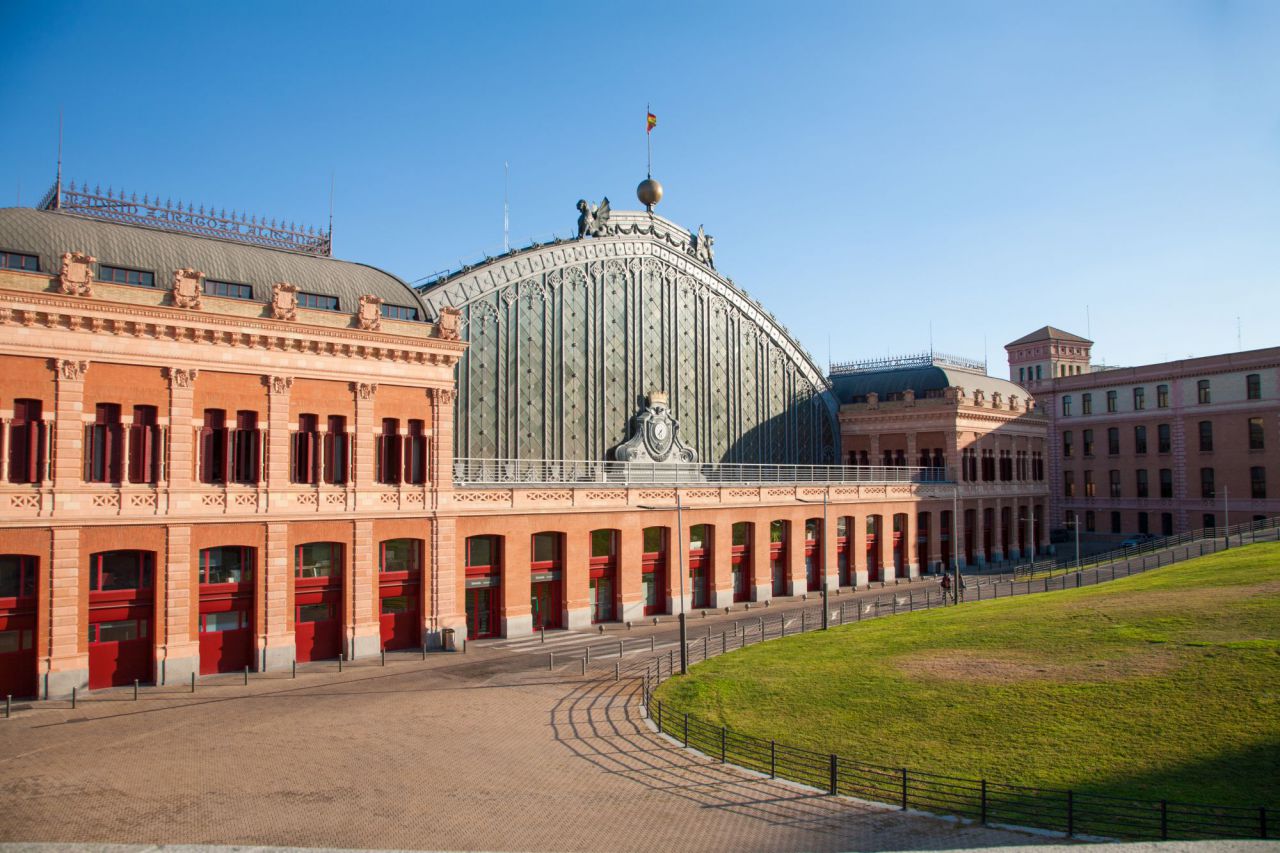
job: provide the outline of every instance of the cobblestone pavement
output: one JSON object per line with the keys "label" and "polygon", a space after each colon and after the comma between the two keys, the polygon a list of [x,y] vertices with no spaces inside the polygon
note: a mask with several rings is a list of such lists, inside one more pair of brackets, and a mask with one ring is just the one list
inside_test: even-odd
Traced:
{"label": "cobblestone pavement", "polygon": [[290,681],[287,675],[202,684],[195,695],[171,688],[98,694],[72,711],[65,703],[37,703],[0,722],[0,841],[490,850],[781,850],[928,849],[1022,845],[1061,840],[966,825],[830,797],[719,764],[653,734],[641,713],[635,680],[587,679],[531,669],[520,655],[474,648],[469,654],[395,659],[386,666],[313,669]]}

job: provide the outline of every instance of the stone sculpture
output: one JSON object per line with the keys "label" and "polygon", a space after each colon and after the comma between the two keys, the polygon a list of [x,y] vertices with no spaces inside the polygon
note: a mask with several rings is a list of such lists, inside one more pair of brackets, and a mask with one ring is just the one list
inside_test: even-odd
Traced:
{"label": "stone sculpture", "polygon": [[678,436],[679,422],[670,413],[667,392],[652,391],[647,395],[647,405],[632,418],[632,436],[613,451],[615,460],[624,462],[679,463],[697,463],[697,452],[682,443]]}
{"label": "stone sculpture", "polygon": [[598,207],[591,204],[584,199],[580,199],[576,205],[580,213],[578,220],[578,237],[582,238],[586,236],[598,237],[603,236],[607,233],[607,227],[610,214],[610,203],[606,196]]}

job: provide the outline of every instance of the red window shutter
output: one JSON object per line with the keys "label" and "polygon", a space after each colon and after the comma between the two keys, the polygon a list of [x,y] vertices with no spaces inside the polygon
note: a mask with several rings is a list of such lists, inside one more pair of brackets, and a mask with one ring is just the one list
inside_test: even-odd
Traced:
{"label": "red window shutter", "polygon": [[199,432],[200,462],[199,480],[203,483],[213,483],[213,443],[212,439],[213,431],[210,427],[202,427]]}

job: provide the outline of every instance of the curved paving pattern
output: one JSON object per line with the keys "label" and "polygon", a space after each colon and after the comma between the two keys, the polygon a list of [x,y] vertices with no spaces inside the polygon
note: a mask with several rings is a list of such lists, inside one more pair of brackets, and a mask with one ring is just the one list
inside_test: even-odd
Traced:
{"label": "curved paving pattern", "polygon": [[6,784],[0,788],[0,841],[287,845],[313,847],[528,850],[647,850],[651,849],[766,850],[924,849],[1023,844],[1055,840],[954,823],[826,796],[717,763],[651,733],[638,705],[638,682],[576,679],[529,669],[530,659],[508,653],[484,652],[358,668],[255,679],[248,688],[233,680],[201,688],[195,697],[170,688],[146,692],[134,703],[131,691],[97,697],[72,711],[38,706],[0,724],[0,764]]}

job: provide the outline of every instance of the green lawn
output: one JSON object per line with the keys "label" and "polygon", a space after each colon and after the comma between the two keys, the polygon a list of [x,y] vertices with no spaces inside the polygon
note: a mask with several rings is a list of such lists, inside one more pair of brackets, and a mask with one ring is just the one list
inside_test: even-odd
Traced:
{"label": "green lawn", "polygon": [[688,677],[669,680],[657,694],[664,703],[744,733],[873,763],[972,778],[1138,797],[1245,806],[1280,805],[1280,545],[1259,543],[1102,585],[885,618],[762,644],[696,666]]}

